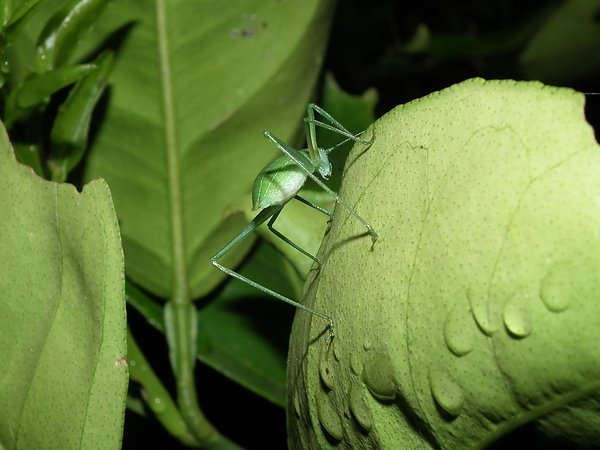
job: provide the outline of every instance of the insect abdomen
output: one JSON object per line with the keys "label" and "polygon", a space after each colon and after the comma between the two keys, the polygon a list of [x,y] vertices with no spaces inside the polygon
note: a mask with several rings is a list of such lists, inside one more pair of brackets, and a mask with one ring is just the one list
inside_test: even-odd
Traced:
{"label": "insect abdomen", "polygon": [[265,167],[257,176],[254,182],[252,194],[253,210],[262,209],[272,205],[281,204],[285,203],[295,195],[303,185],[307,178],[306,172],[292,161],[286,156],[275,160]]}

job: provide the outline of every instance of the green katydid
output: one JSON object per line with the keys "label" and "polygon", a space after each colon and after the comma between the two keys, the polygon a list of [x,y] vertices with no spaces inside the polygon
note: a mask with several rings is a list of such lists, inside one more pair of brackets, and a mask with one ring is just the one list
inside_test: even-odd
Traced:
{"label": "green katydid", "polygon": [[[332,150],[349,141],[361,142],[370,146],[374,138],[368,141],[361,138],[362,133],[354,135],[323,109],[312,103],[307,106],[307,117],[304,119],[306,138],[308,148],[300,150],[295,149],[267,131],[264,132],[265,137],[274,143],[284,154],[267,165],[257,176],[254,182],[252,193],[253,210],[261,210],[243,230],[210,259],[211,263],[222,271],[276,298],[328,321],[331,338],[335,333],[335,326],[333,318],[269,289],[218,263],[217,261],[268,219],[267,226],[275,235],[314,261],[319,268],[322,264],[317,258],[306,251],[272,227],[285,205],[294,198],[332,218],[331,212],[298,196],[298,192],[309,176],[319,186],[333,197],[337,203],[348,210],[366,229],[374,245],[378,237],[372,226],[315,175],[328,179],[331,174],[332,168],[328,155]],[[338,133],[347,139],[332,147],[325,149],[318,146],[316,136],[316,126]],[[315,113],[320,114],[326,122],[315,120]]]}

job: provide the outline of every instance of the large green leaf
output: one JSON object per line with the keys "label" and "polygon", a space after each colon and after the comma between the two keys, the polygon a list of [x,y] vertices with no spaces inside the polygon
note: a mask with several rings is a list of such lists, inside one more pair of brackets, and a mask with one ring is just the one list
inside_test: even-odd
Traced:
{"label": "large green leaf", "polygon": [[[304,107],[311,93],[322,60],[324,44],[334,2],[309,1],[289,2],[186,0],[180,2],[125,0],[114,4],[107,12],[106,24],[131,22],[132,26],[117,54],[111,78],[111,93],[105,120],[91,152],[86,177],[104,176],[111,187],[121,226],[128,274],[141,286],[160,296],[169,297],[176,277],[180,283],[185,278],[191,296],[196,298],[210,291],[225,276],[208,263],[209,257],[245,224],[244,216],[231,208],[241,196],[248,195],[255,175],[276,153],[276,149],[263,138],[262,131],[267,128],[288,141],[300,126]],[[231,223],[227,233],[220,230],[227,217]]]}
{"label": "large green leaf", "polygon": [[328,448],[333,442],[355,448],[480,449],[529,421],[548,439],[585,447],[600,442],[600,301],[600,150],[590,126],[583,120],[583,95],[567,89],[550,88],[541,84],[473,79],[395,109],[374,123],[375,142],[371,147],[357,146],[350,155],[341,194],[376,229],[380,237],[373,249],[360,224],[339,207],[319,253],[325,265],[307,281],[304,303],[335,317],[338,329],[332,343],[327,341],[326,322],[299,313],[296,318],[290,347],[288,378],[292,384],[288,399],[290,442],[296,448]]}
{"label": "large green leaf", "polygon": [[126,349],[126,322],[124,303],[123,259],[116,217],[107,184],[100,180],[89,183],[80,194],[71,185],[48,182],[39,178],[28,168],[16,162],[3,127],[0,131],[0,203],[2,210],[0,221],[0,358],[2,362],[0,381],[0,448],[12,449],[57,448],[68,449],[91,448],[105,449],[120,448],[127,382]]}

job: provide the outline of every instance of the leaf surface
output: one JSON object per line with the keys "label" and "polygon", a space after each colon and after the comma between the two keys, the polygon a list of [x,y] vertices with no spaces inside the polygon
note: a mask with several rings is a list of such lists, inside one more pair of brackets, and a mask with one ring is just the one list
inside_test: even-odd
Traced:
{"label": "leaf surface", "polygon": [[327,343],[323,322],[298,314],[294,327],[289,356],[288,380],[295,380],[288,398],[290,439],[299,448],[318,448],[340,440],[362,448],[481,449],[529,421],[546,439],[584,446],[599,442],[600,354],[600,303],[596,300],[600,285],[600,152],[591,127],[583,119],[583,95],[567,89],[551,88],[538,83],[473,79],[394,109],[374,124],[375,142],[370,148],[355,147],[349,158],[341,194],[375,228],[380,237],[373,249],[360,224],[339,207],[319,253],[325,265],[306,282],[304,302],[336,318],[337,332],[332,344]]}
{"label": "leaf surface", "polygon": [[[117,54],[111,77],[111,95],[104,124],[91,151],[86,178],[104,177],[111,187],[120,221],[129,276],[142,287],[162,297],[169,297],[175,279],[185,272],[191,298],[198,298],[213,289],[225,276],[207,262],[211,254],[233,237],[245,224],[244,218],[231,207],[243,196],[250,202],[249,194],[255,174],[276,154],[276,148],[263,138],[262,131],[268,128],[283,139],[289,140],[300,126],[304,107],[310,95],[319,68],[332,7],[331,2],[281,2],[241,1],[231,2],[187,0],[175,3],[158,0],[152,3],[129,0],[117,3],[107,11],[107,24],[129,21],[132,25]],[[228,234],[221,231],[224,221],[230,221]],[[232,264],[237,264],[244,252],[242,246]]]}
{"label": "leaf surface", "polygon": [[54,448],[73,449],[120,449],[127,386],[126,343],[126,322],[124,302],[123,259],[117,222],[107,184],[100,180],[89,183],[80,194],[71,185],[48,182],[37,177],[32,170],[17,163],[3,127],[0,131],[0,202],[3,211],[0,220],[0,318],[0,358],[3,362],[0,378],[0,447],[10,449]]}

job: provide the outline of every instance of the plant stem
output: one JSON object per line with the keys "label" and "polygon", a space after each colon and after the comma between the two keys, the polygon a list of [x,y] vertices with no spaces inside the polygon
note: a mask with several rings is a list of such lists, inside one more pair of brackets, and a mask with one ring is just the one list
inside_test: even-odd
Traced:
{"label": "plant stem", "polygon": [[173,436],[185,445],[189,446],[198,447],[199,443],[195,437],[190,431],[175,403],[156,375],[147,361],[129,329],[127,337],[128,341],[128,362],[130,378],[135,381],[141,384],[143,396],[145,401],[163,427]]}
{"label": "plant stem", "polygon": [[205,417],[198,404],[195,386],[194,371],[196,359],[196,335],[197,328],[196,309],[190,297],[188,286],[184,222],[182,183],[180,168],[181,151],[178,140],[176,111],[171,70],[167,8],[168,0],[156,0],[155,7],[161,78],[163,112],[165,129],[165,144],[169,191],[171,244],[172,254],[172,297],[165,307],[165,327],[169,348],[171,364],[176,378],[177,400],[182,415],[190,430],[203,447],[214,449],[219,448],[238,448],[220,434]]}

